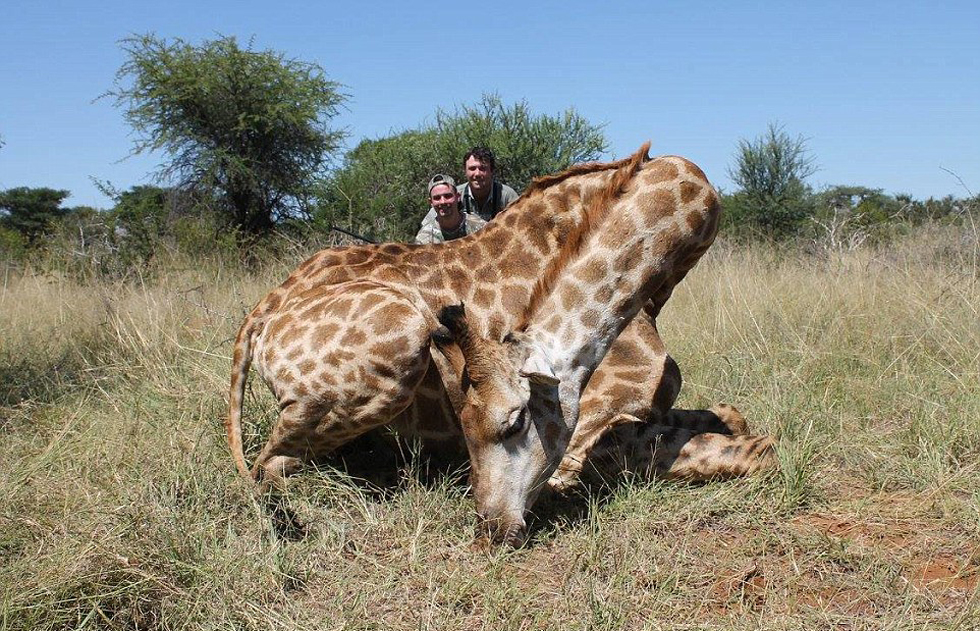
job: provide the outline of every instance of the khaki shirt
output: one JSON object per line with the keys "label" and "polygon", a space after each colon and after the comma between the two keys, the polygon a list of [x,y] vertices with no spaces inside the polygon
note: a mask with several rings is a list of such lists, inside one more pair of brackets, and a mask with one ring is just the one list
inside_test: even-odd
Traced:
{"label": "khaki shirt", "polygon": [[478,216],[462,212],[464,219],[456,231],[445,231],[438,225],[436,211],[431,207],[422,222],[421,227],[415,238],[415,243],[422,244],[442,243],[474,233],[488,223]]}
{"label": "khaki shirt", "polygon": [[519,197],[514,189],[494,179],[492,185],[491,194],[482,206],[476,200],[471,194],[469,182],[456,186],[461,197],[460,204],[461,210],[472,215],[478,215],[487,222]]}

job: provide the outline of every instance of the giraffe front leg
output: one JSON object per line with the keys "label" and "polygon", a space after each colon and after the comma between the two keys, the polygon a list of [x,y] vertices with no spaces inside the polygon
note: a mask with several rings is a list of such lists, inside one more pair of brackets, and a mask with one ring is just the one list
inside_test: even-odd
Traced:
{"label": "giraffe front leg", "polygon": [[775,443],[773,437],[750,435],[730,435],[715,433],[699,433],[677,428],[661,428],[659,432],[651,428],[648,434],[641,438],[647,447],[637,454],[643,459],[649,454],[649,463],[645,466],[657,475],[670,479],[679,479],[691,481],[704,481],[728,479],[750,475],[774,468],[777,463],[774,447]]}

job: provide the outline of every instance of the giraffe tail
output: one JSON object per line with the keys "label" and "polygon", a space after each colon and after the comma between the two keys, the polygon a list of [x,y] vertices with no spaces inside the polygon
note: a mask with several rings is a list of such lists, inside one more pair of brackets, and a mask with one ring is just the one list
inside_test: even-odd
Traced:
{"label": "giraffe tail", "polygon": [[239,330],[234,347],[231,380],[229,395],[229,411],[225,421],[225,426],[229,447],[237,469],[242,476],[251,479],[244,455],[242,437],[242,413],[245,390],[252,358],[251,347],[254,328],[253,318],[249,317]]}

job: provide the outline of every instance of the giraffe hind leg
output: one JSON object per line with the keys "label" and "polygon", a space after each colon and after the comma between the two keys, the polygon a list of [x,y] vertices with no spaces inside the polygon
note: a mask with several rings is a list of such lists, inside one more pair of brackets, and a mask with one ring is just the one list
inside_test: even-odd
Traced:
{"label": "giraffe hind leg", "polygon": [[391,420],[408,406],[429,364],[428,338],[430,327],[423,315],[398,291],[376,283],[358,281],[335,287],[317,287],[299,296],[271,318],[265,328],[259,356],[260,372],[281,403],[279,418],[251,473],[264,490],[285,488],[285,477],[299,469],[302,465]]}

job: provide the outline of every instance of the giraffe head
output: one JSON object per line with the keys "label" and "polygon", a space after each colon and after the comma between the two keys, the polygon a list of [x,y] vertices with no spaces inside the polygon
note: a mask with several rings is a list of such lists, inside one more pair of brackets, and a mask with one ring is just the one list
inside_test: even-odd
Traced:
{"label": "giraffe head", "polygon": [[572,432],[564,424],[558,396],[558,381],[541,349],[526,336],[518,332],[508,334],[500,341],[484,337],[468,326],[463,305],[443,308],[438,318],[450,334],[437,341],[445,348],[451,344],[461,351],[454,364],[461,377],[465,401],[460,416],[471,464],[470,478],[477,510],[479,534],[488,536],[494,543],[521,544],[525,534],[525,515],[561,458]]}

